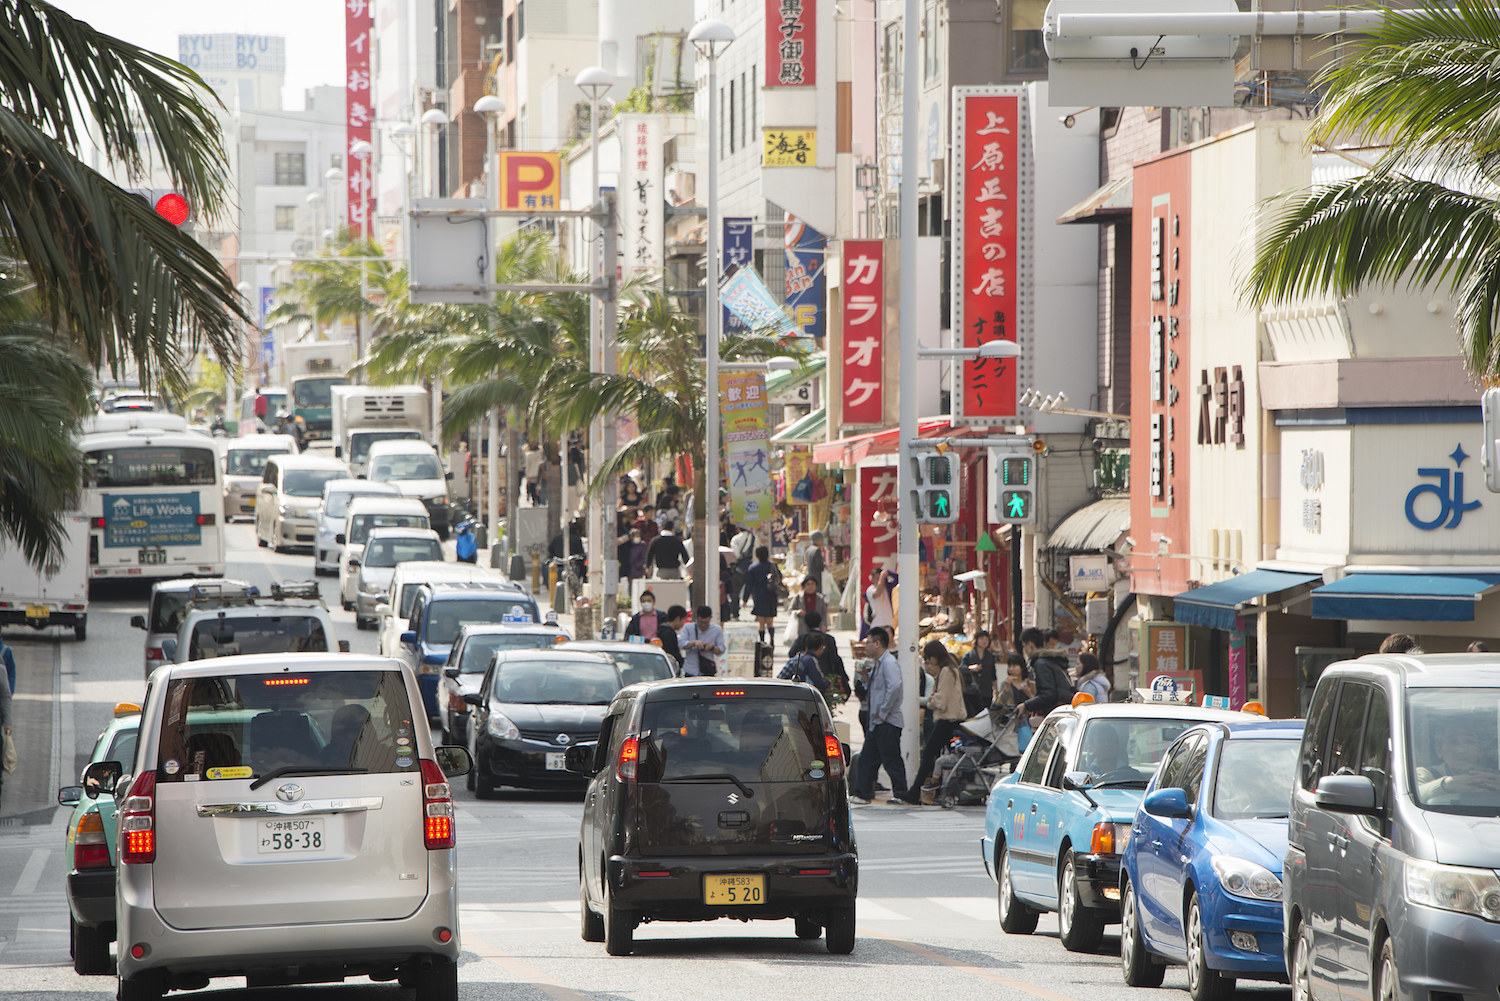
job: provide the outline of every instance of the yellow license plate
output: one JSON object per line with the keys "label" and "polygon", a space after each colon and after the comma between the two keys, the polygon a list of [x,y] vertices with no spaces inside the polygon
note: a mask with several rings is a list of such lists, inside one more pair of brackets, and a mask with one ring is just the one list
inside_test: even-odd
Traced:
{"label": "yellow license plate", "polygon": [[721,876],[711,875],[705,877],[704,888],[704,900],[707,905],[753,905],[765,903],[764,877],[760,875],[733,875]]}
{"label": "yellow license plate", "polygon": [[46,619],[50,617],[50,610],[48,606],[32,605],[26,606],[26,616],[30,619]]}

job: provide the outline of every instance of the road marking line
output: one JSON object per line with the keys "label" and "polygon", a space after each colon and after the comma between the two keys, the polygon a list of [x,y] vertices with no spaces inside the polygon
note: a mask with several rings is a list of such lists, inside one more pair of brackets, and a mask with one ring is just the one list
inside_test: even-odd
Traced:
{"label": "road marking line", "polygon": [[20,874],[11,895],[17,897],[28,895],[36,890],[51,850],[42,848],[33,849]]}
{"label": "road marking line", "polygon": [[1005,976],[1003,974],[948,957],[934,950],[906,940],[860,928],[860,934],[886,942],[913,955],[950,968],[985,979],[1046,1001],[1079,1001],[1074,997]]}
{"label": "road marking line", "polygon": [[873,920],[878,921],[911,921],[909,916],[864,898],[859,898],[856,905],[859,921]]}
{"label": "road marking line", "polygon": [[485,939],[465,934],[466,946],[482,958],[499,966],[520,982],[533,984],[556,1001],[592,1001],[589,995],[572,990],[529,963],[501,952],[496,945]]}
{"label": "road marking line", "polygon": [[996,901],[990,897],[930,897],[929,900],[939,905],[955,911],[970,918],[987,922],[997,920]]}

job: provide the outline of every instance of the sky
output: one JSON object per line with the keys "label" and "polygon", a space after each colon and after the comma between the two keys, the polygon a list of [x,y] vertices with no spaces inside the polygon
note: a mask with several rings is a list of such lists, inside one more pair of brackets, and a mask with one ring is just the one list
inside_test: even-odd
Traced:
{"label": "sky", "polygon": [[52,0],[55,6],[99,30],[176,59],[178,55],[178,35],[224,33],[279,35],[286,38],[287,71],[283,91],[283,107],[301,109],[305,89],[319,85],[339,85],[343,80],[344,38],[343,4],[338,0]]}

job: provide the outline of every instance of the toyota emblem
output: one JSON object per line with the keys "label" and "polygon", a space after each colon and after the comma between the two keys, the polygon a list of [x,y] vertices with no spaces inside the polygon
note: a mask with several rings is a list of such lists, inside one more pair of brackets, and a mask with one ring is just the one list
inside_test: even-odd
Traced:
{"label": "toyota emblem", "polygon": [[556,738],[556,743],[559,745],[566,746],[572,741],[569,735],[565,733],[559,733]]}
{"label": "toyota emblem", "polygon": [[276,795],[279,800],[289,803],[295,802],[302,799],[304,792],[303,788],[299,784],[293,783],[285,783],[276,790]]}

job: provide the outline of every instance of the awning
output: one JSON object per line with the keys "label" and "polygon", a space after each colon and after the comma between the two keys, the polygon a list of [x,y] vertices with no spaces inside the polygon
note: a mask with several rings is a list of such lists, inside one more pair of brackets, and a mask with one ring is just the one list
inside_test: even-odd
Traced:
{"label": "awning", "polygon": [[1092,502],[1073,511],[1052,531],[1043,548],[1066,551],[1097,551],[1113,546],[1130,527],[1130,498],[1107,498]]}
{"label": "awning", "polygon": [[826,408],[818,408],[772,435],[770,440],[773,444],[786,445],[808,445],[821,442],[826,438],[827,428],[827,415]]}
{"label": "awning", "polygon": [[822,376],[827,367],[827,357],[826,352],[800,359],[803,367],[795,369],[773,370],[768,372],[765,379],[765,390],[769,398],[788,391],[801,384]]}
{"label": "awning", "polygon": [[1470,573],[1413,574],[1372,572],[1352,574],[1312,591],[1314,618],[1337,619],[1434,621],[1474,621],[1474,603],[1483,595],[1500,586],[1500,574]]}
{"label": "awning", "polygon": [[1058,224],[1080,223],[1104,223],[1128,218],[1132,212],[1133,191],[1132,174],[1128,174],[1107,183],[1083,200],[1056,218]]}
{"label": "awning", "polygon": [[1177,622],[1220,629],[1233,629],[1238,614],[1242,607],[1259,597],[1309,585],[1322,580],[1321,575],[1268,570],[1257,570],[1178,594],[1174,598],[1174,618]]}
{"label": "awning", "polygon": [[[868,456],[896,454],[899,446],[899,428],[891,428],[833,440],[813,447],[813,461],[819,464],[832,464],[852,467]],[[966,436],[970,431],[966,428],[954,428],[946,418],[919,422],[918,437]]]}

